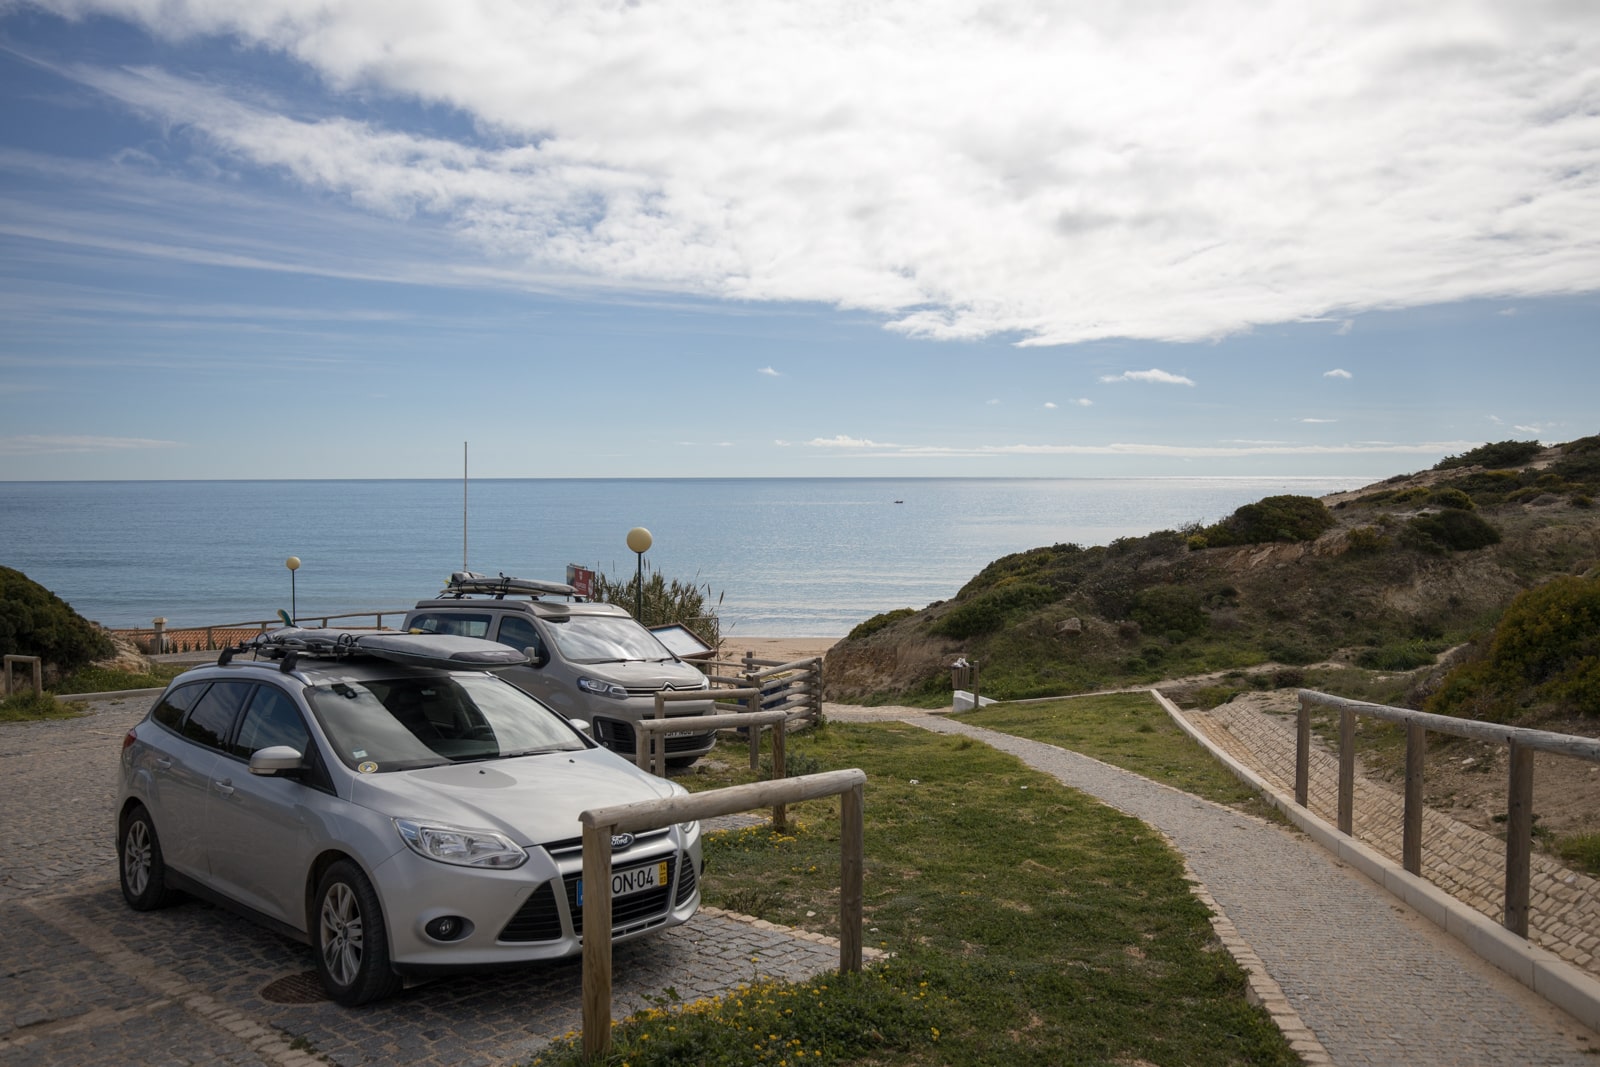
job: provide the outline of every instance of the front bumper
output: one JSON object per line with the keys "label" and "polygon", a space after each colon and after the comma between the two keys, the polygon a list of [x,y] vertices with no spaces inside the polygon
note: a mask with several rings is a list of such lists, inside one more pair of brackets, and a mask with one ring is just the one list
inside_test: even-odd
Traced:
{"label": "front bumper", "polygon": [[[439,863],[403,849],[373,873],[389,929],[392,966],[399,972],[414,974],[497,967],[577,955],[581,950],[582,914],[576,903],[582,864],[581,849],[574,840],[545,848],[529,847],[529,862],[513,871],[478,870]],[[640,841],[612,857],[615,872],[665,862],[669,869],[667,885],[613,900],[613,940],[624,941],[686,922],[698,910],[703,866],[698,829],[684,844],[676,830]],[[446,918],[461,920],[450,941],[431,936],[428,924]]]}

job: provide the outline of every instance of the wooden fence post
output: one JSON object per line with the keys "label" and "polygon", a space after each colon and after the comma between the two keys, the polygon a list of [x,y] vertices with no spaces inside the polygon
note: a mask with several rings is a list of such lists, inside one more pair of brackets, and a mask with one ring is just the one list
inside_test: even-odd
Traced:
{"label": "wooden fence post", "polygon": [[[749,738],[749,769],[756,772],[759,768],[760,732],[759,726],[754,725],[747,727]],[[760,682],[749,682],[748,686],[755,689],[754,694],[746,698],[747,712],[756,713],[762,710]]]}
{"label": "wooden fence post", "polygon": [[1340,710],[1340,742],[1337,805],[1337,828],[1346,835],[1353,835],[1353,804],[1355,753],[1354,733],[1355,713],[1347,708]]}
{"label": "wooden fence post", "polygon": [[596,1059],[609,1051],[611,1042],[612,950],[611,842],[615,826],[584,826],[582,852],[583,873],[582,1002],[583,1046],[586,1059]]}
{"label": "wooden fence post", "polygon": [[1424,799],[1423,794],[1426,733],[1424,726],[1409,723],[1406,728],[1405,784],[1403,818],[1402,856],[1404,869],[1415,875],[1421,874]]}
{"label": "wooden fence post", "polygon": [[[779,780],[786,777],[786,719],[781,719],[772,724],[772,780]],[[781,833],[787,830],[786,805],[782,803],[775,803],[772,810],[772,818],[774,830]]]}
{"label": "wooden fence post", "polygon": [[1506,857],[1505,909],[1504,927],[1521,936],[1527,938],[1529,919],[1531,842],[1533,822],[1533,796],[1534,750],[1513,740],[1509,745],[1509,767]]}
{"label": "wooden fence post", "polygon": [[841,885],[840,890],[840,973],[860,972],[862,967],[863,910],[864,785],[859,783],[840,794]]}
{"label": "wooden fence post", "polygon": [[1297,804],[1303,808],[1308,806],[1310,747],[1310,698],[1303,691],[1300,696],[1297,718],[1295,784],[1295,799]]}

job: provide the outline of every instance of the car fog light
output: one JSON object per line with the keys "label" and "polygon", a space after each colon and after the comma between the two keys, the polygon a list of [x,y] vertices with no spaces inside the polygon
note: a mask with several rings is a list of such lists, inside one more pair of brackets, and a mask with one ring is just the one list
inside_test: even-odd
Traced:
{"label": "car fog light", "polygon": [[424,930],[429,937],[437,941],[448,942],[461,939],[471,932],[472,926],[467,920],[459,916],[444,916],[433,919],[425,925]]}

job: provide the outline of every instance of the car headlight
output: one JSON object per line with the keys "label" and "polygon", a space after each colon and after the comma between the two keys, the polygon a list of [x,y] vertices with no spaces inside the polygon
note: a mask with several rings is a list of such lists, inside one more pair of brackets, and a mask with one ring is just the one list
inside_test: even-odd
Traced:
{"label": "car headlight", "polygon": [[460,866],[497,869],[514,869],[526,862],[528,853],[498,832],[422,824],[407,819],[395,819],[394,823],[401,837],[413,851],[428,859]]}
{"label": "car headlight", "polygon": [[586,692],[617,699],[625,699],[629,696],[627,690],[621,685],[601,680],[581,676],[577,681],[578,688]]}

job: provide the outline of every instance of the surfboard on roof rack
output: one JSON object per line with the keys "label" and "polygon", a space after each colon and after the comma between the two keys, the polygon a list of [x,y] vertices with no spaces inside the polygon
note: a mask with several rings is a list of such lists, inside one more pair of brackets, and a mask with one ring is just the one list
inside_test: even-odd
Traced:
{"label": "surfboard on roof rack", "polygon": [[502,597],[506,595],[515,594],[534,596],[546,595],[572,597],[576,592],[573,586],[565,583],[533,580],[510,577],[503,574],[494,577],[470,571],[459,571],[452,574],[442,595],[488,594]]}
{"label": "surfboard on roof rack", "polygon": [[526,653],[502,644],[477,638],[438,634],[356,631],[333,629],[283,628],[261,634],[249,643],[248,647],[269,658],[282,658],[291,652],[301,655],[327,658],[370,657],[413,666],[460,670],[483,670],[524,665],[529,661]]}

